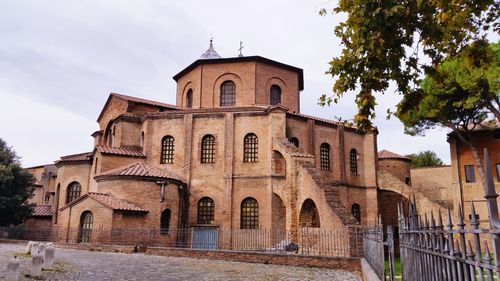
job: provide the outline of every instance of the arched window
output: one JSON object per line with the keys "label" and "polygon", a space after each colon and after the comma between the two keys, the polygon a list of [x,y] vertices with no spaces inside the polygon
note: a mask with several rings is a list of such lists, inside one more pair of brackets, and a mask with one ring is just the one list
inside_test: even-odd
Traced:
{"label": "arched window", "polygon": [[207,197],[204,197],[198,201],[198,218],[197,220],[198,224],[211,224],[212,221],[214,221],[214,213],[215,207],[214,202],[211,198]]}
{"label": "arched window", "polygon": [[193,93],[192,89],[190,89],[187,91],[186,98],[186,107],[191,108],[192,108],[193,104]]}
{"label": "arched window", "polygon": [[86,211],[82,213],[80,220],[80,221],[79,242],[84,243],[90,243],[91,241],[92,232],[93,224],[93,215],[90,211]]}
{"label": "arched window", "polygon": [[233,106],[235,105],[235,101],[236,87],[234,82],[229,80],[222,83],[221,86],[220,101],[220,105],[221,107],[228,106]]}
{"label": "arched window", "polygon": [[206,135],[202,138],[201,149],[201,163],[214,163],[215,161],[215,137],[212,135]]}
{"label": "arched window", "polygon": [[241,225],[240,229],[257,229],[259,225],[259,208],[257,200],[253,198],[249,197],[245,199],[244,199],[241,204],[241,215],[240,219]]}
{"label": "arched window", "polygon": [[351,208],[351,213],[353,216],[358,222],[359,224],[361,221],[361,214],[360,205],[356,203],[354,203]]}
{"label": "arched window", "polygon": [[316,206],[313,200],[311,199],[306,199],[303,203],[300,211],[299,222],[300,226],[303,227],[320,227],[320,223],[319,214]]}
{"label": "arched window", "polygon": [[272,85],[270,91],[270,104],[272,105],[276,105],[281,103],[281,88],[277,85]]}
{"label": "arched window", "polygon": [[250,133],[245,136],[244,141],[244,149],[243,162],[257,162],[258,160],[258,139],[256,135],[252,133]]}
{"label": "arched window", "polygon": [[67,191],[66,204],[67,204],[78,198],[81,194],[81,185],[77,182],[73,182],[68,185]]}
{"label": "arched window", "polygon": [[357,161],[358,155],[356,149],[351,149],[350,152],[350,158],[349,156],[350,162],[350,174],[353,175],[358,175],[358,165]]}
{"label": "arched window", "polygon": [[293,137],[289,139],[289,142],[293,144],[294,146],[299,147],[299,142],[298,138],[294,137]]}
{"label": "arched window", "polygon": [[170,209],[166,209],[162,212],[160,222],[160,234],[168,234],[170,226],[170,223],[171,213]]}
{"label": "arched window", "polygon": [[330,169],[330,145],[326,143],[322,143],[320,146],[320,166],[321,170],[329,171]]}
{"label": "arched window", "polygon": [[161,157],[161,162],[159,163],[166,164],[172,164],[174,160],[174,141],[175,139],[171,136],[166,136],[162,138]]}

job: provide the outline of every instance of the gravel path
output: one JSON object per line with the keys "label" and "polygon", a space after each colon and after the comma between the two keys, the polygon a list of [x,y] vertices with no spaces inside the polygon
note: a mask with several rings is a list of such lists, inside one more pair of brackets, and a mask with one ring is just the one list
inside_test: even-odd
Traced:
{"label": "gravel path", "polygon": [[[142,254],[129,254],[83,251],[68,249],[56,249],[56,263],[53,270],[42,272],[42,278],[34,279],[27,276],[30,272],[31,258],[27,256],[20,256],[21,272],[19,280],[86,280],[90,281],[113,280],[235,280],[331,280],[347,281],[352,280],[360,281],[361,277],[353,273],[341,270],[333,270],[247,263],[198,259],[146,255]],[[4,279],[8,259],[12,258],[14,253],[21,253],[26,245],[14,244],[0,244],[0,280]]]}

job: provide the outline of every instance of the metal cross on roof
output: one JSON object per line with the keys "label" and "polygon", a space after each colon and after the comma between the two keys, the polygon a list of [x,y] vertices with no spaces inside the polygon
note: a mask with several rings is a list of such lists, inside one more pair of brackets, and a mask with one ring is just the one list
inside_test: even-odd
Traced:
{"label": "metal cross on roof", "polygon": [[244,46],[243,47],[243,43],[244,42],[240,41],[240,45],[239,50],[238,48],[239,53],[238,57],[243,57],[242,50]]}

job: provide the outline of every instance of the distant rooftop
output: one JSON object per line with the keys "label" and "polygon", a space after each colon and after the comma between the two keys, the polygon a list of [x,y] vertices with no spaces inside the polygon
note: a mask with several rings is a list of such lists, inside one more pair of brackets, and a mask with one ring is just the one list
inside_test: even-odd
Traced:
{"label": "distant rooftop", "polygon": [[411,161],[411,159],[405,156],[386,150],[383,150],[378,152],[378,158],[381,159],[399,159],[409,161]]}

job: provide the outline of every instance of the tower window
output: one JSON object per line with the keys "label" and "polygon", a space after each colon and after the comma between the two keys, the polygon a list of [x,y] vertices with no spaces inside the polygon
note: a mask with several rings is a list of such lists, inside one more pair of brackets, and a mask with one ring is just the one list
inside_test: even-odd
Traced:
{"label": "tower window", "polygon": [[357,161],[358,155],[356,149],[351,149],[350,152],[350,158],[349,156],[350,162],[350,174],[353,175],[358,175],[358,165]]}
{"label": "tower window", "polygon": [[161,162],[159,163],[166,164],[172,164],[174,159],[174,143],[175,139],[171,136],[166,136],[162,138],[161,158]]}
{"label": "tower window", "polygon": [[232,81],[226,81],[221,84],[220,105],[221,107],[230,106],[234,106],[235,104],[235,99],[236,87],[234,82]]}
{"label": "tower window", "polygon": [[250,133],[245,136],[244,141],[244,153],[243,162],[257,162],[258,160],[258,139],[256,135],[252,133]]}
{"label": "tower window", "polygon": [[206,135],[202,138],[201,151],[201,163],[214,163],[215,161],[215,137],[212,135]]}
{"label": "tower window", "polygon": [[294,137],[293,137],[289,139],[289,142],[293,144],[294,146],[298,148],[299,146],[299,142],[298,138]]}
{"label": "tower window", "polygon": [[272,105],[276,105],[281,103],[281,88],[277,85],[272,85],[270,91],[270,104]]}
{"label": "tower window", "polygon": [[190,89],[187,91],[186,98],[186,107],[191,108],[192,108],[193,104],[193,93],[192,89]]}
{"label": "tower window", "polygon": [[330,169],[330,145],[326,143],[322,143],[320,147],[320,166],[321,170],[329,171]]}

